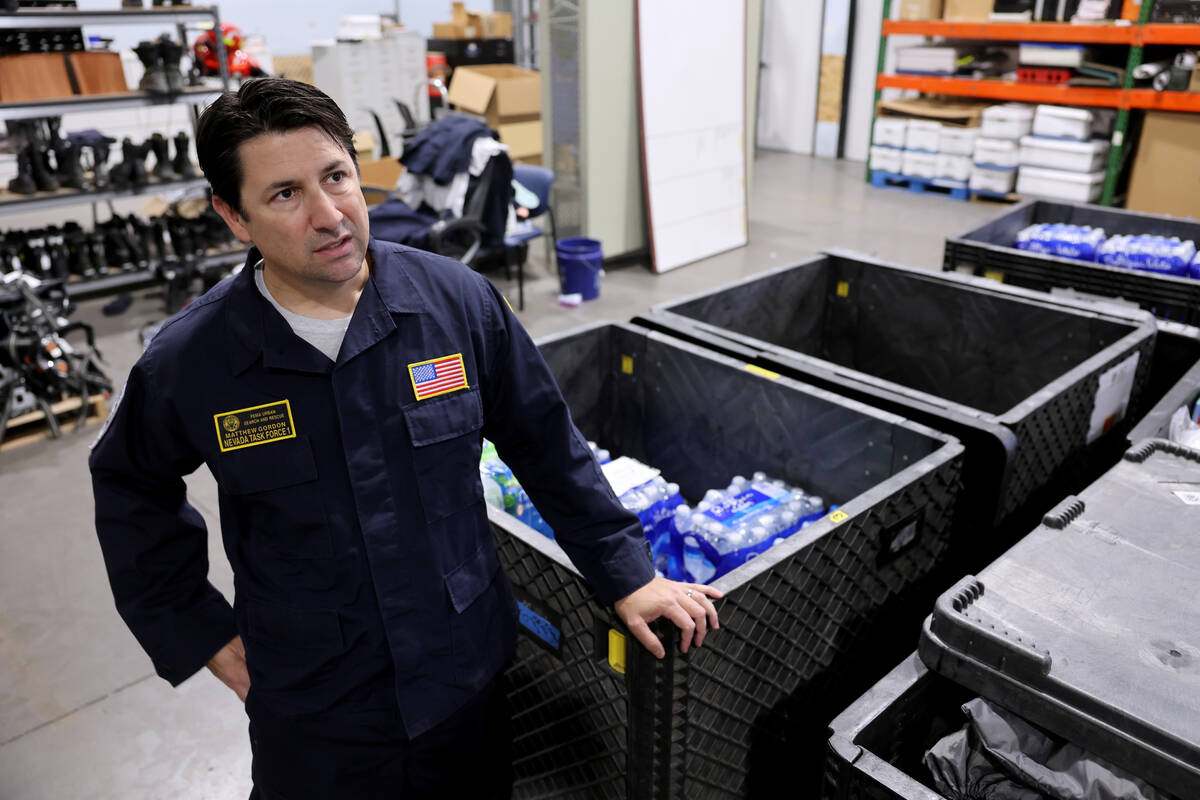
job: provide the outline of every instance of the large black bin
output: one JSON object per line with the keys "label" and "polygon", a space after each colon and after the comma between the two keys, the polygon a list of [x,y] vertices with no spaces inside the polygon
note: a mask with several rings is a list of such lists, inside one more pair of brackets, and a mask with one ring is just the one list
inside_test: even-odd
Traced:
{"label": "large black bin", "polygon": [[[1161,321],[1148,383],[1133,417],[1141,418],[1168,392],[1200,357],[1200,329],[1194,326],[1200,318],[1200,281],[1112,267],[1072,259],[1015,249],[1017,231],[1032,223],[1057,222],[1104,227],[1109,234],[1156,233],[1200,241],[1200,222],[1104,207],[1045,201],[1028,201],[977,228],[947,239],[942,269],[990,278],[1004,283],[1084,299],[1109,299],[1140,307],[1155,314]],[[1131,441],[1138,441],[1140,437],[1130,434]]]}
{"label": "large black bin", "polygon": [[960,704],[979,695],[1179,798],[1200,798],[1200,649],[1196,638],[1200,620],[1194,600],[1200,588],[1200,453],[1159,440],[1148,440],[1130,449],[1121,462],[1078,496],[1065,499],[1036,529],[976,577],[968,576],[940,597],[921,634],[918,651],[831,722],[824,798],[843,800],[942,800],[921,757],[938,739],[963,725]]}
{"label": "large black bin", "polygon": [[[742,363],[634,326],[617,324],[590,327],[539,341],[582,433],[617,455],[629,455],[662,470],[692,503],[734,475],[762,471],[818,493],[841,508],[719,579],[721,626],[701,648],[681,656],[676,632],[659,627],[669,641],[666,658],[658,662],[625,632],[610,608],[600,606],[558,545],[500,510],[490,510],[501,559],[522,604],[522,635],[505,683],[513,710],[516,797],[740,797],[757,788],[777,788],[782,775],[803,795],[817,792],[826,724],[912,643],[936,591],[922,582],[946,556],[963,450],[960,443],[933,430],[789,379],[766,376]],[[915,591],[928,594],[921,604],[908,604]],[[878,659],[878,652],[897,652],[891,662]],[[902,645],[888,644],[903,629]]]}
{"label": "large black bin", "polygon": [[[1103,384],[1125,387],[1118,400],[1135,403],[1146,379],[1155,338],[1154,319],[1141,311],[1091,308],[976,278],[904,267],[848,251],[830,250],[815,258],[656,307],[635,321],[737,356],[951,433],[966,445],[965,500],[981,525],[1000,523],[1044,489],[1092,444],[1111,450],[1110,463],[1120,456],[1128,423],[1122,420],[1108,428],[1110,403],[1095,404]],[[1053,504],[1063,493],[1058,491],[1040,510]]]}
{"label": "large black bin", "polygon": [[1066,287],[1103,297],[1122,298],[1152,312],[1161,318],[1200,326],[1200,280],[1113,267],[1069,258],[1018,250],[1015,246],[1018,232],[1029,225],[1039,223],[1062,223],[1102,227],[1108,235],[1155,234],[1200,242],[1200,221],[1091,205],[1033,200],[1022,203],[983,225],[946,239],[943,268],[948,271],[963,271],[1013,284],[1046,290],[1056,287]]}

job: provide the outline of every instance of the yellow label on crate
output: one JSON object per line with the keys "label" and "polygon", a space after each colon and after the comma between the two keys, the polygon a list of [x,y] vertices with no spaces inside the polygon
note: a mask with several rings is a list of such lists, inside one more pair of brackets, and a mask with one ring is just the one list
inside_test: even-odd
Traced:
{"label": "yellow label on crate", "polygon": [[828,515],[829,520],[835,524],[839,524],[849,518],[849,514],[839,509],[832,512]]}
{"label": "yellow label on crate", "polygon": [[611,668],[620,674],[625,674],[626,670],[626,637],[621,633],[614,629],[610,629],[608,635],[608,661]]}
{"label": "yellow label on crate", "polygon": [[633,374],[634,361],[632,356],[626,355],[621,355],[621,369],[622,373],[629,375]]}
{"label": "yellow label on crate", "polygon": [[1002,271],[993,269],[984,271],[984,277],[988,279],[1003,283],[1006,274]]}
{"label": "yellow label on crate", "polygon": [[296,437],[289,401],[285,400],[213,415],[220,451],[225,452]]}
{"label": "yellow label on crate", "polygon": [[839,281],[836,288],[836,292],[838,297],[844,298],[848,297],[850,285],[848,281]]}
{"label": "yellow label on crate", "polygon": [[781,377],[782,376],[778,373],[756,365],[748,364],[743,368],[753,373],[773,380]]}

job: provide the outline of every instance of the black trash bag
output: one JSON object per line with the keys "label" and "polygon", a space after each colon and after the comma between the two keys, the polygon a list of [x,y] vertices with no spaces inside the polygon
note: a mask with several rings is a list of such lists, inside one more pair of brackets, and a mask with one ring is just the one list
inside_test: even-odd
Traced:
{"label": "black trash bag", "polygon": [[1171,796],[1077,746],[1053,736],[1008,711],[981,698],[977,698],[961,706],[969,721],[962,729],[941,739],[925,754],[924,763],[932,774],[936,788],[950,800],[1150,800],[1174,800]]}

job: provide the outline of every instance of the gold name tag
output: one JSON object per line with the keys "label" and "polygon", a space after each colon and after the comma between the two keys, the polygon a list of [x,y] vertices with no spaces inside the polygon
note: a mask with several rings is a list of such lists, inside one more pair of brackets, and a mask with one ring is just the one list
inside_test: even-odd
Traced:
{"label": "gold name tag", "polygon": [[225,452],[296,437],[289,400],[282,401],[216,414],[214,416],[220,451]]}

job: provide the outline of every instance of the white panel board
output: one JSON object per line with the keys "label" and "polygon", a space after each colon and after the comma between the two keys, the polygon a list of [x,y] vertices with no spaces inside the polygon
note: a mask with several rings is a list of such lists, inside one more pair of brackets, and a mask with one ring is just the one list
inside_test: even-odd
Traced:
{"label": "white panel board", "polygon": [[653,268],[659,273],[747,243],[744,140],[745,120],[745,0],[640,0],[637,7],[641,125]]}
{"label": "white panel board", "polygon": [[797,3],[790,0],[765,0],[762,23],[762,48],[758,116],[757,143],[760,148],[812,155],[820,61],[822,4],[814,2]]}
{"label": "white panel board", "polygon": [[855,28],[853,34],[853,53],[851,63],[850,88],[845,118],[846,126],[844,141],[843,157],[849,160],[866,161],[870,144],[874,101],[876,70],[881,29],[883,0],[858,0],[855,9]]}

